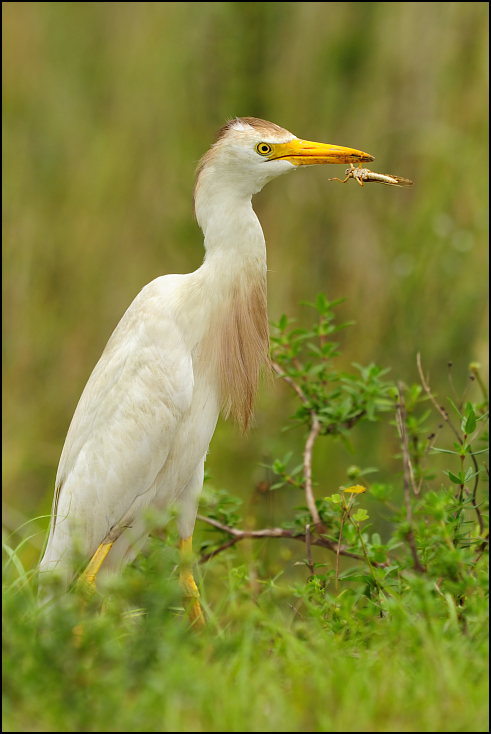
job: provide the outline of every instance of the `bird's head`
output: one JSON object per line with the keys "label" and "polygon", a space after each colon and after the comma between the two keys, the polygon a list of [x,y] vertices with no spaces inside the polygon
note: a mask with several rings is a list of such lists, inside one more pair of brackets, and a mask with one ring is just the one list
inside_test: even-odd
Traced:
{"label": "bird's head", "polygon": [[277,125],[257,118],[245,117],[229,121],[217,134],[216,142],[201,160],[198,166],[195,190],[195,198],[206,189],[211,193],[225,189],[232,190],[239,196],[250,197],[262,189],[264,185],[274,178],[304,165],[335,163],[339,164],[368,162],[374,160],[371,155],[352,148],[303,140]]}

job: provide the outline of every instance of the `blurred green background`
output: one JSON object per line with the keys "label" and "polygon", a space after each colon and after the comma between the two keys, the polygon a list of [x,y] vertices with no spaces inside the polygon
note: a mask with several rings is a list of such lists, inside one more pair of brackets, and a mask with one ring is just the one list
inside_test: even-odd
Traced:
{"label": "blurred green background", "polygon": [[[307,139],[352,146],[375,155],[374,170],[414,179],[413,190],[328,182],[328,176],[343,174],[345,166],[300,171],[271,183],[254,201],[268,244],[270,318],[276,320],[284,311],[308,324],[306,310],[297,304],[323,290],[330,299],[346,296],[338,315],[358,323],[342,335],[344,364],[376,362],[392,368],[392,377],[416,381],[416,353],[420,351],[435,388],[447,390],[446,362],[453,360],[457,387],[465,386],[469,360],[487,360],[487,130],[488,3],[282,2],[155,3],[3,2],[4,268],[4,497],[7,528],[50,509],[56,467],[69,422],[85,383],[118,320],[142,286],[160,274],[195,270],[203,260],[202,235],[192,216],[191,199],[195,164],[212,142],[215,131],[230,117],[248,115],[266,118]],[[293,407],[287,388],[266,382],[261,386],[255,427],[245,439],[231,424],[220,421],[207,463],[214,483],[246,498],[251,522],[282,521],[282,498],[252,491],[266,475],[259,463],[299,445],[301,435],[279,431]],[[324,493],[336,491],[353,459],[341,445],[321,440],[316,448],[315,465]],[[380,431],[369,423],[356,429],[356,459],[390,472],[396,437],[381,441]]]}

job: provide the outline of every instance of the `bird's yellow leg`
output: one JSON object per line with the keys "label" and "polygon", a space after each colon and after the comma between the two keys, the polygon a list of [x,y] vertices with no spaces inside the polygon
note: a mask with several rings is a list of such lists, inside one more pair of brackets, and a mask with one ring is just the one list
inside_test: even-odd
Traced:
{"label": "bird's yellow leg", "polygon": [[188,613],[192,626],[196,629],[201,629],[205,627],[205,621],[199,600],[199,592],[193,577],[192,568],[192,560],[193,556],[192,549],[192,534],[189,538],[180,540],[180,546],[181,560],[179,580],[183,593],[183,603]]}
{"label": "bird's yellow leg", "polygon": [[[86,568],[77,581],[75,589],[77,594],[81,596],[83,600],[83,608],[85,609],[87,603],[96,591],[95,579],[98,572],[110,549],[115,541],[106,542],[106,540],[100,544]],[[83,624],[78,624],[73,629],[76,647],[80,645],[82,640],[83,628]]]}
{"label": "bird's yellow leg", "polygon": [[78,580],[76,586],[76,591],[87,600],[93,595],[96,589],[95,581],[96,576],[109,552],[111,548],[126,528],[131,526],[129,523],[132,511],[131,508],[120,521],[113,526],[95,552],[85,570]]}
{"label": "bird's yellow leg", "polygon": [[96,576],[115,541],[111,541],[107,542],[105,539],[99,546],[90,561],[85,570],[79,578],[76,585],[76,591],[86,600],[90,599],[96,590],[95,580]]}

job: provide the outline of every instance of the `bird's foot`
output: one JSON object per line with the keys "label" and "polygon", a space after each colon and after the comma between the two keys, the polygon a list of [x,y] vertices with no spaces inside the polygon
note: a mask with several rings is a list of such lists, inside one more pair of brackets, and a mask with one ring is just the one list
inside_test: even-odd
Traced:
{"label": "bird's foot", "polygon": [[100,544],[90,561],[85,570],[77,581],[75,588],[76,593],[80,595],[86,602],[90,600],[96,591],[96,586],[95,582],[97,573],[115,541],[110,537],[113,532],[112,530],[105,540]]}
{"label": "bird's foot", "polygon": [[87,603],[93,596],[96,591],[95,576],[96,575],[83,573],[79,578],[76,583],[75,588],[75,593],[81,597]]}
{"label": "bird's foot", "polygon": [[183,604],[187,612],[190,622],[192,628],[196,630],[201,630],[205,628],[206,624],[203,612],[200,604],[198,598],[183,597]]}
{"label": "bird's foot", "polygon": [[197,630],[203,629],[206,625],[205,620],[201,606],[199,602],[199,592],[195,582],[191,571],[188,570],[181,573],[179,581],[183,592],[183,605],[186,610],[192,627]]}

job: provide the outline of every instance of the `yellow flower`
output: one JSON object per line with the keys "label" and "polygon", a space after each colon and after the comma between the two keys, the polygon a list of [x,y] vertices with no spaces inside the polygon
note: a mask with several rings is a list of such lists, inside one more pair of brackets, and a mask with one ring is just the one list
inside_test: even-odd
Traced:
{"label": "yellow flower", "polygon": [[345,489],[343,489],[343,492],[347,493],[356,494],[360,494],[366,492],[366,487],[360,485],[356,485]]}

